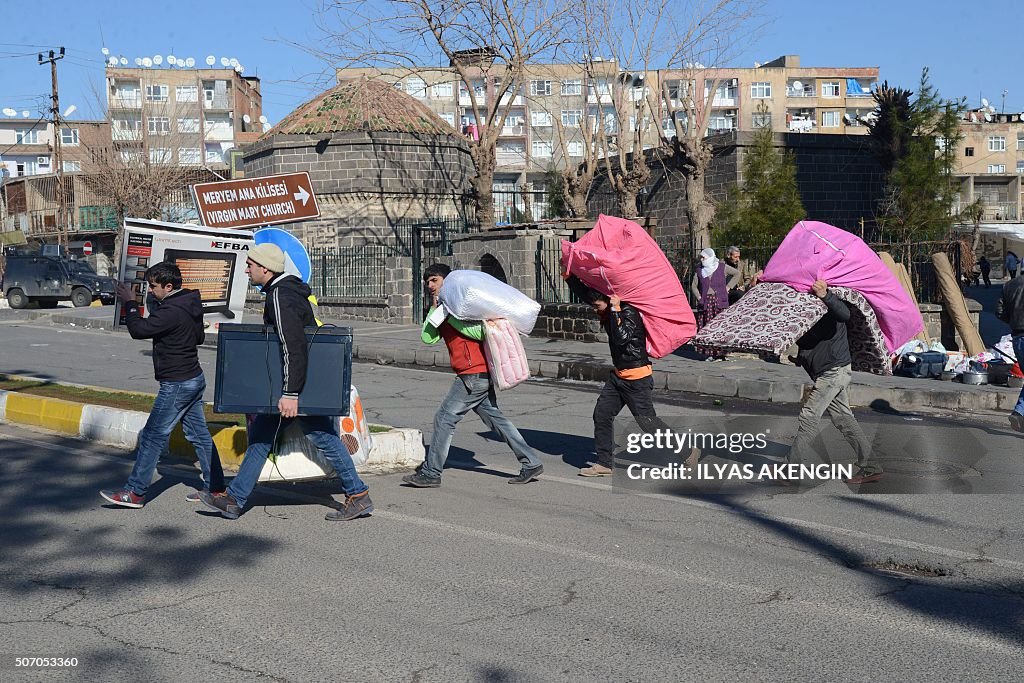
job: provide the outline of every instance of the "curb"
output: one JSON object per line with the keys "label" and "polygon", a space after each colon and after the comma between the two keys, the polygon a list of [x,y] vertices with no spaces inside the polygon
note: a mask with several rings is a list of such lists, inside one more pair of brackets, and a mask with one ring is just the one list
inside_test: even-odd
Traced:
{"label": "curb", "polygon": [[[135,450],[139,433],[150,415],[145,413],[0,390],[0,420],[41,428],[128,450]],[[422,434],[420,430],[408,428],[393,428],[387,432],[379,432],[372,435],[373,445],[368,461],[355,469],[360,473],[384,474],[410,470],[423,460]],[[239,426],[228,426],[211,423],[210,430],[225,469],[237,469],[241,464],[247,444],[246,430]],[[168,454],[172,457],[195,461],[195,455],[191,445],[186,440],[179,424],[174,428],[168,448]]]}

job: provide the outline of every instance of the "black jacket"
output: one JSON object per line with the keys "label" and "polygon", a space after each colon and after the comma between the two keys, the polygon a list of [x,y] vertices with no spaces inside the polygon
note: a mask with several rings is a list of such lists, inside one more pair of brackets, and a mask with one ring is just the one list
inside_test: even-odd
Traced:
{"label": "black jacket", "polygon": [[311,293],[310,287],[293,275],[283,274],[277,276],[270,282],[263,286],[262,290],[267,297],[263,316],[264,324],[274,327],[281,342],[283,375],[283,396],[296,399],[303,389],[306,379],[308,364],[308,353],[304,328],[316,325],[314,314],[308,298]]}
{"label": "black jacket", "polygon": [[1013,336],[1024,335],[1024,275],[1015,278],[1004,284],[998,304],[996,313],[998,317],[1009,325]]}
{"label": "black jacket", "polygon": [[203,373],[199,362],[197,348],[204,341],[203,314],[200,295],[197,291],[182,289],[168,295],[161,301],[152,306],[148,317],[142,318],[135,302],[127,302],[126,325],[131,336],[136,339],[153,339],[153,361],[156,380],[177,382],[192,379]]}
{"label": "black jacket", "polygon": [[[639,311],[630,304],[622,302],[620,312],[615,312],[609,306],[601,317],[601,322],[607,334],[613,365],[618,370],[638,368],[651,364],[646,347],[646,329]],[[570,288],[579,298],[589,303],[593,301],[596,292],[585,285],[575,276],[570,276],[567,281]]]}
{"label": "black jacket", "polygon": [[829,290],[823,300],[829,311],[806,333],[797,342],[799,349],[797,361],[808,373],[813,381],[828,370],[848,365],[852,362],[847,334],[847,324],[852,314],[847,304]]}

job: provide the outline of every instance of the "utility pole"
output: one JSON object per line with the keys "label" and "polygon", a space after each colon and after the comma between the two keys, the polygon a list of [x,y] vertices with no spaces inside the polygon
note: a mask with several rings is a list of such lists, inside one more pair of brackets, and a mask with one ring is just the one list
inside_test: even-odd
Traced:
{"label": "utility pole", "polygon": [[58,237],[58,243],[66,253],[68,242],[67,227],[65,219],[66,211],[65,202],[65,194],[61,147],[60,113],[56,61],[65,57],[65,47],[60,47],[57,55],[53,49],[48,52],[48,58],[44,60],[43,53],[38,54],[38,64],[50,63],[51,69],[52,101],[51,118],[54,134],[54,149],[55,179],[56,183],[55,196],[57,203],[56,226]]}

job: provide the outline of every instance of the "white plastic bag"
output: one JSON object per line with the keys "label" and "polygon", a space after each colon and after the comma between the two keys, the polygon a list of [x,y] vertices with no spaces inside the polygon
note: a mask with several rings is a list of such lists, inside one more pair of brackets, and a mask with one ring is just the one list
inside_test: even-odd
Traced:
{"label": "white plastic bag", "polygon": [[895,351],[896,356],[901,356],[912,353],[923,353],[929,350],[927,345],[922,341],[917,339],[913,339],[904,344]]}
{"label": "white plastic bag", "polygon": [[483,272],[470,270],[454,270],[445,279],[438,297],[451,315],[461,320],[491,320],[505,317],[522,333],[528,335],[532,332],[541,308],[540,304],[518,290]]}
{"label": "white plastic bag", "polygon": [[[336,476],[332,466],[306,437],[298,421],[292,420],[279,436],[275,454],[265,462],[258,481],[294,481],[324,479]],[[357,467],[367,463],[372,446],[372,439],[357,389],[352,385],[350,397],[350,414],[333,418],[340,437],[344,443]]]}
{"label": "white plastic bag", "polygon": [[498,390],[507,390],[525,381],[530,375],[526,354],[518,332],[506,318],[485,321],[484,344],[484,353],[492,381]]}

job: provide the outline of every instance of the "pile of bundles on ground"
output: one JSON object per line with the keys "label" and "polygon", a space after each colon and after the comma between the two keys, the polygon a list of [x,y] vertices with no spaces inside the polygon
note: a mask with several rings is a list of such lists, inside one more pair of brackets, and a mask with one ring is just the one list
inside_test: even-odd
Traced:
{"label": "pile of bundles on ground", "polygon": [[707,350],[755,352],[763,356],[780,356],[826,314],[827,308],[819,298],[808,292],[818,278],[827,282],[830,290],[850,305],[852,315],[847,327],[853,368],[881,375],[892,375],[891,357],[905,343],[923,331],[924,323],[913,296],[901,283],[891,268],[860,239],[851,233],[821,222],[801,221],[790,231],[766,266],[760,283],[711,321],[693,340],[696,347]]}
{"label": "pile of bundles on ground", "polygon": [[493,383],[500,390],[510,389],[525,380],[530,376],[526,354],[519,334],[530,335],[540,310],[540,304],[518,290],[483,272],[468,270],[454,270],[446,276],[439,294],[439,300],[446,313],[465,321],[484,321],[484,352]]}
{"label": "pile of bundles on ground", "polygon": [[607,296],[616,295],[640,311],[647,334],[647,350],[650,357],[659,358],[667,355],[691,340],[696,331],[696,322],[679,279],[667,258],[656,243],[639,224],[625,219],[601,215],[593,228],[575,242],[562,241],[562,264],[565,270],[593,289]]}

